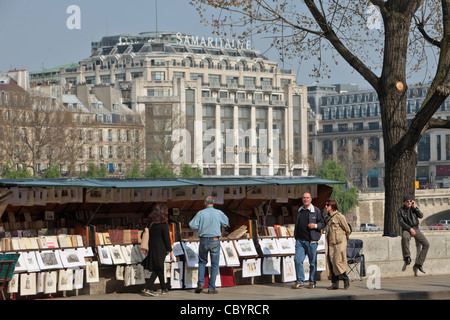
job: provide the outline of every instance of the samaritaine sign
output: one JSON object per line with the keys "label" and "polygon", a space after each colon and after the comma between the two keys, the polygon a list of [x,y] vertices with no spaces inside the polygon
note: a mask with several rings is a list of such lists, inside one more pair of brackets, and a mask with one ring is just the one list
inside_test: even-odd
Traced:
{"label": "samaritaine sign", "polygon": [[251,49],[251,44],[250,40],[236,40],[232,39],[232,40],[220,38],[207,37],[203,36],[202,37],[196,36],[184,35],[179,32],[176,34],[177,40],[177,44],[183,45],[194,46],[200,46],[216,48],[241,49]]}

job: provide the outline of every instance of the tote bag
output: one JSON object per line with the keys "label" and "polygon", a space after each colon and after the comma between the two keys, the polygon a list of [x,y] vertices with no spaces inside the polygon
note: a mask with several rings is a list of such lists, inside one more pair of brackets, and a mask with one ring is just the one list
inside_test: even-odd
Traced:
{"label": "tote bag", "polygon": [[140,251],[145,255],[149,254],[148,253],[149,247],[149,228],[146,227],[142,236],[140,247]]}

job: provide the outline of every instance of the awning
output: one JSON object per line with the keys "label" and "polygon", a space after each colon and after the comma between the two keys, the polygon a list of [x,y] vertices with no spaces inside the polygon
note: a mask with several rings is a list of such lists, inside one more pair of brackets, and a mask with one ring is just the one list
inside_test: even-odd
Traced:
{"label": "awning", "polygon": [[247,177],[223,177],[211,178],[190,178],[156,179],[139,178],[133,179],[109,178],[89,179],[91,178],[71,178],[49,179],[0,179],[0,187],[70,187],[93,188],[106,188],[129,189],[152,188],[172,188],[202,186],[214,186],[218,187],[233,186],[281,185],[294,185],[317,184],[344,184],[344,182],[323,179],[316,177],[269,177],[265,178]]}

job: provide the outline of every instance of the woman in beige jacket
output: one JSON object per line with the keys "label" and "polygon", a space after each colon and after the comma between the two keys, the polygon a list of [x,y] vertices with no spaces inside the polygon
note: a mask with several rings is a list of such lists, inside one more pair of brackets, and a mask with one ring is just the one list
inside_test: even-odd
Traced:
{"label": "woman in beige jacket", "polygon": [[344,280],[344,289],[348,288],[350,284],[348,275],[346,274],[347,268],[347,254],[346,256],[347,241],[351,232],[344,215],[338,211],[336,200],[330,199],[326,200],[326,208],[327,214],[324,218],[326,223],[326,252],[328,268],[327,269],[328,277],[331,274],[332,285],[326,289],[331,290],[335,290],[339,288],[339,276]]}

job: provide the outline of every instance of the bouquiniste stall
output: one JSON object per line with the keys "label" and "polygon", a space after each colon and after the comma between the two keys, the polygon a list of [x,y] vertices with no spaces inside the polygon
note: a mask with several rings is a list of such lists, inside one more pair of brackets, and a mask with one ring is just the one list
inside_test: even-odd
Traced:
{"label": "bouquiniste stall", "polygon": [[[187,289],[196,285],[196,258],[198,237],[194,230],[189,230],[188,223],[203,206],[203,200],[206,195],[214,195],[215,207],[223,211],[229,218],[230,224],[223,232],[222,243],[221,276],[219,286],[237,285],[244,280],[266,275],[278,277],[276,281],[289,281],[292,277],[292,232],[296,214],[301,205],[301,197],[304,192],[311,192],[313,204],[322,209],[332,192],[332,185],[343,183],[312,177],[295,177],[291,178],[275,177],[236,177],[230,178],[126,179],[84,179],[80,178],[0,180],[0,233],[2,253],[20,252],[20,256],[13,279],[8,286],[9,297],[69,294],[86,294],[119,291],[139,290],[149,275],[140,266],[143,257],[139,250],[140,237],[148,215],[156,203],[163,202],[167,204],[169,211],[171,238],[177,259],[175,263],[167,263],[167,275],[172,289]],[[105,279],[117,281],[115,286],[105,284]]]}

